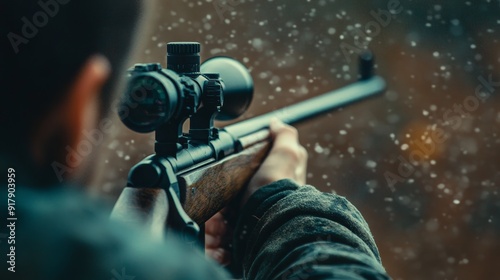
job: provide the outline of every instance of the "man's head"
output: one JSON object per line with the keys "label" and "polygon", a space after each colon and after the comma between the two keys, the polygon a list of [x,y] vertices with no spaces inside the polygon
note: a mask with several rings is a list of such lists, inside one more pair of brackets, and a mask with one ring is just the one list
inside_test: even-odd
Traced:
{"label": "man's head", "polygon": [[122,70],[132,44],[138,19],[142,9],[141,1],[135,0],[25,0],[21,1],[3,1],[0,19],[1,36],[0,53],[0,81],[2,96],[0,104],[0,123],[2,128],[1,155],[2,165],[14,165],[20,168],[29,168],[32,184],[53,184],[56,177],[50,166],[52,162],[64,159],[68,147],[74,146],[81,139],[83,130],[95,125],[97,118],[109,108],[112,96],[111,91],[117,80],[123,75]]}

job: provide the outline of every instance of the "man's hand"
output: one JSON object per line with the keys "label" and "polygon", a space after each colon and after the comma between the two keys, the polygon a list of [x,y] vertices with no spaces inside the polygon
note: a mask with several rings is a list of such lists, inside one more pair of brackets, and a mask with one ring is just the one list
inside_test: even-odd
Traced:
{"label": "man's hand", "polygon": [[273,141],[273,145],[267,157],[249,182],[242,200],[242,205],[244,205],[250,196],[261,187],[282,179],[291,179],[295,181],[300,185],[305,184],[306,178],[307,156],[307,152],[305,148],[301,146],[298,140],[298,132],[294,127],[287,125],[277,119],[273,119],[270,126],[270,130]]}
{"label": "man's hand", "polygon": [[[271,122],[270,129],[271,135],[273,139],[273,145],[268,155],[256,173],[250,181],[242,197],[241,206],[245,204],[250,196],[260,188],[273,182],[283,179],[290,179],[294,180],[299,184],[305,184],[306,179],[307,153],[305,149],[298,141],[298,133],[296,129],[275,119]],[[229,248],[230,240],[232,232],[223,214],[225,209],[215,215],[205,223],[205,240],[206,254],[210,256],[222,265],[228,265],[231,259]]]}

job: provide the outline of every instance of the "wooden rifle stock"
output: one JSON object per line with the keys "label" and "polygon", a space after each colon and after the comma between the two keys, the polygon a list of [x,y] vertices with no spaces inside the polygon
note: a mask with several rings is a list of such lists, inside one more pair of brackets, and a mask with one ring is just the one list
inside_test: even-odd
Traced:
{"label": "wooden rifle stock", "polygon": [[241,152],[228,157],[219,162],[214,163],[189,173],[179,176],[179,181],[183,189],[186,189],[186,199],[184,204],[184,208],[187,214],[198,224],[202,224],[219,211],[230,203],[245,187],[251,178],[255,173],[266,156],[271,146],[269,142],[261,142],[250,147]]}

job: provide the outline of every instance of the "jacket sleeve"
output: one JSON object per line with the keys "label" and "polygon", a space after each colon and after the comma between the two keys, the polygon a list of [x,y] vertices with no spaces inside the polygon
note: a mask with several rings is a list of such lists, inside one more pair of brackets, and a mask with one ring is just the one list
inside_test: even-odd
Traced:
{"label": "jacket sleeve", "polygon": [[299,186],[289,180],[281,180],[265,187],[254,193],[245,206],[235,228],[234,248],[235,262],[241,266],[244,279],[389,279],[382,265],[377,247],[366,222],[358,210],[342,196],[320,192],[311,186]]}

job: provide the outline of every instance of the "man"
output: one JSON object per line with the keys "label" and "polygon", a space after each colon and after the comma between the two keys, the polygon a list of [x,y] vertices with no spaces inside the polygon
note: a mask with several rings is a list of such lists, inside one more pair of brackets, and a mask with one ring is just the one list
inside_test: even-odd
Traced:
{"label": "man", "polygon": [[[51,163],[66,161],[68,152],[77,148],[86,131],[93,129],[100,118],[109,109],[112,98],[111,91],[123,72],[123,68],[143,6],[138,0],[25,0],[2,2],[1,28],[0,73],[2,96],[0,119],[3,131],[0,167],[12,180],[5,179],[1,202],[2,221],[7,221],[7,233],[1,232],[1,279],[229,279],[227,272],[172,237],[159,244],[139,229],[108,220],[109,207],[87,197],[78,186],[78,178],[87,174],[92,164],[73,164],[68,172],[76,189],[60,183]],[[306,170],[306,152],[299,144],[296,130],[275,120],[270,126],[274,140],[272,150],[246,188],[239,216],[234,232],[232,265],[239,269],[245,279],[387,279],[378,252],[367,225],[359,212],[345,199],[336,195],[324,194],[309,186],[304,186]],[[227,228],[218,214],[207,224],[207,251],[221,263],[227,263],[228,254],[224,249]]]}

